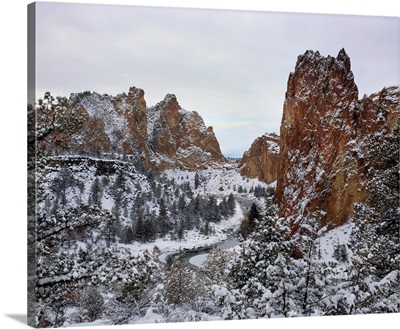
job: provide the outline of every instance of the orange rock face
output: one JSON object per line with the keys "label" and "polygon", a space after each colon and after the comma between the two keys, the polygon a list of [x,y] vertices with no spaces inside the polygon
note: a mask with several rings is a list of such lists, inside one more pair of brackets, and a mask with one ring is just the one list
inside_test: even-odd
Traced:
{"label": "orange rock face", "polygon": [[294,73],[289,76],[282,117],[280,145],[281,157],[278,170],[277,187],[275,198],[280,216],[290,221],[294,228],[311,216],[317,218],[322,224],[332,228],[345,223],[353,215],[354,203],[366,201],[365,176],[370,165],[364,161],[369,142],[375,135],[388,133],[393,127],[398,115],[398,103],[400,92],[398,87],[388,88],[380,92],[359,100],[357,87],[351,70],[350,59],[342,48],[337,57],[323,57],[317,52],[309,51],[298,57]]}
{"label": "orange rock face", "polygon": [[116,96],[102,95],[96,93],[86,92],[71,95],[62,113],[58,127],[39,146],[50,151],[76,153],[92,153],[101,154],[108,153],[134,155],[137,160],[142,162],[147,169],[162,170],[173,167],[195,170],[209,166],[222,164],[227,161],[222,154],[217,140],[211,127],[207,128],[199,114],[182,109],[174,95],[167,95],[163,101],[151,108],[147,109],[143,89],[131,87],[128,94],[124,93]]}
{"label": "orange rock face", "polygon": [[240,171],[242,175],[251,178],[257,178],[261,181],[268,183],[276,181],[279,161],[279,136],[275,134],[266,134],[257,138],[252,144],[249,150],[244,153],[240,165],[241,170]]}
{"label": "orange rock face", "polygon": [[206,128],[203,120],[197,112],[193,112],[187,111],[181,108],[175,96],[168,94],[162,102],[158,103],[155,107],[148,109],[150,144],[152,149],[156,155],[157,166],[163,169],[174,167],[196,169],[202,169],[210,165],[227,162],[221,152],[219,144],[211,127]]}

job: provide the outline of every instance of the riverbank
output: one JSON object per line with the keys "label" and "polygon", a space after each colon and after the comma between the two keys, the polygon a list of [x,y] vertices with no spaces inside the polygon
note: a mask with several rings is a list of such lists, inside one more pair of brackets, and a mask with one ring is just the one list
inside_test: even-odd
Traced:
{"label": "riverbank", "polygon": [[197,230],[192,230],[185,233],[183,238],[179,241],[166,238],[161,239],[161,238],[155,240],[154,242],[144,243],[135,242],[129,245],[121,244],[121,247],[130,249],[134,252],[149,252],[156,259],[165,264],[168,255],[178,252],[180,249],[185,250],[190,250],[203,247],[204,248],[211,247],[223,241],[228,239],[231,230],[237,228],[240,224],[243,217],[242,206],[235,200],[235,214],[230,218],[217,223],[209,223],[215,233],[209,236],[202,234]]}

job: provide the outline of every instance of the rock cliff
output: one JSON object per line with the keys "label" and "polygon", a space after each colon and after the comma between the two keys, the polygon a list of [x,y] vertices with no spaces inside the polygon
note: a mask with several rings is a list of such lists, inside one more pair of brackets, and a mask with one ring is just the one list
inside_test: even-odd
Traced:
{"label": "rock cliff", "polygon": [[193,170],[202,169],[209,166],[217,166],[227,161],[222,154],[216,137],[211,127],[207,128],[201,116],[196,112],[187,111],[181,108],[175,96],[168,94],[165,99],[153,107],[147,109],[143,90],[132,86],[128,92],[116,96],[102,95],[95,92],[72,93],[69,99],[47,100],[47,104],[42,105],[38,111],[38,122],[44,126],[50,127],[46,139],[40,142],[40,148],[57,153],[72,153],[119,154],[134,155],[136,160],[141,162],[148,168],[156,170],[164,170],[171,167]]}
{"label": "rock cliff", "polygon": [[202,118],[196,111],[187,111],[181,108],[175,95],[168,94],[164,99],[155,106],[148,109],[148,117],[149,143],[152,150],[156,155],[156,160],[160,168],[164,169],[172,167],[188,168],[197,170],[206,168],[214,163],[222,163],[226,162],[214,133],[212,127],[206,127]]}
{"label": "rock cliff", "polygon": [[251,178],[257,178],[261,181],[268,183],[276,181],[277,177],[277,172],[279,161],[279,135],[272,133],[270,134],[265,134],[255,140],[252,144],[249,150],[244,153],[240,165],[240,171],[242,175]]}
{"label": "rock cliff", "polygon": [[350,59],[343,48],[336,57],[323,57],[317,52],[309,51],[298,57],[294,72],[289,74],[281,124],[280,153],[281,159],[279,165],[275,200],[277,204],[279,215],[290,221],[294,231],[302,221],[312,216],[322,224],[332,228],[344,223],[352,216],[355,202],[366,202],[366,173],[372,164],[367,162],[365,157],[370,141],[380,135],[388,133],[393,127],[398,116],[400,91],[398,87],[385,88],[380,92],[358,100],[358,91],[351,68]]}

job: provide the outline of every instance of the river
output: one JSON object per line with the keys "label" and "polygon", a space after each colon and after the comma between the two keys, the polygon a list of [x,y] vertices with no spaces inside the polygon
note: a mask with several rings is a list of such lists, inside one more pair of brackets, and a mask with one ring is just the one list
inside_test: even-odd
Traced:
{"label": "river", "polygon": [[225,240],[219,243],[214,245],[210,250],[206,251],[199,251],[197,254],[194,250],[195,254],[196,255],[190,255],[190,256],[187,260],[191,267],[195,267],[197,269],[201,268],[209,253],[213,251],[220,250],[224,250],[232,248],[238,245],[239,241],[237,235],[235,230],[235,232],[230,235],[229,235],[228,239]]}
{"label": "river", "polygon": [[[190,268],[197,270],[201,268],[209,253],[216,250],[224,250],[232,248],[239,244],[237,233],[239,226],[229,230],[227,239],[212,245],[192,249],[188,250],[186,249],[181,252],[185,260]],[[243,215],[248,212],[253,201],[245,197],[239,196],[235,196],[235,201],[240,205]],[[173,253],[166,256],[166,263],[168,267],[170,266],[179,255],[179,253]]]}

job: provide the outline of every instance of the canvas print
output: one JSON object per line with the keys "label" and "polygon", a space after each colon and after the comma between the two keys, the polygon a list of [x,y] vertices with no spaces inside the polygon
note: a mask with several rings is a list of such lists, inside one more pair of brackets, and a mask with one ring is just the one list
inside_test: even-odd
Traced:
{"label": "canvas print", "polygon": [[35,327],[59,327],[348,315],[399,312],[399,75],[399,18],[127,6],[39,2],[28,5],[28,85],[28,324]]}

